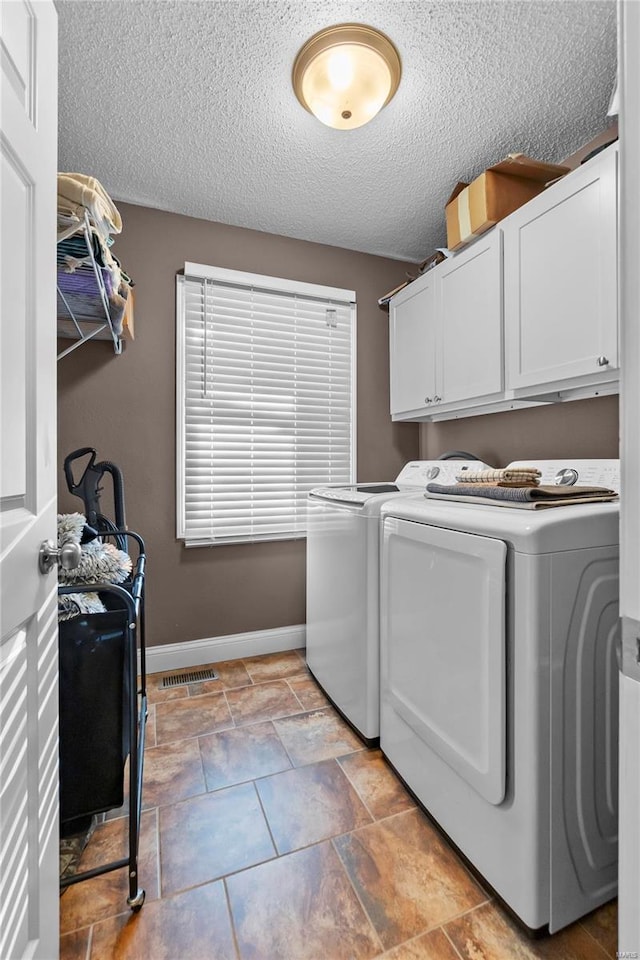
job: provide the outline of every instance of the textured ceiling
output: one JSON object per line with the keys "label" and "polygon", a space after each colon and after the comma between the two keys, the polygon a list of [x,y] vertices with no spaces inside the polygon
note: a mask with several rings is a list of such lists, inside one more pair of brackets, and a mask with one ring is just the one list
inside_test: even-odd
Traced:
{"label": "textured ceiling", "polygon": [[[606,125],[606,110],[616,74],[616,2],[475,0],[341,2],[337,0],[238,2],[57,0],[60,28],[60,169],[94,173],[115,198],[207,219],[403,259],[420,260],[445,242],[443,206],[456,180],[467,180],[511,151],[522,151],[542,160],[557,161],[570,154]],[[332,23],[361,21],[385,31],[399,48],[404,74],[396,97],[371,124],[352,131],[333,131],[302,109],[291,88],[290,73],[297,50],[312,33]]]}

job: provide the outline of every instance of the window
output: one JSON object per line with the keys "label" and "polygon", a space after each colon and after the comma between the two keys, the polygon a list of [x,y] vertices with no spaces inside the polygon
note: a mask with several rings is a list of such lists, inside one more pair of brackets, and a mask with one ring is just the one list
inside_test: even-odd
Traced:
{"label": "window", "polygon": [[189,546],[293,538],[305,536],[307,492],[316,485],[354,482],[355,446],[355,298],[354,292],[187,263],[177,284],[177,536]]}

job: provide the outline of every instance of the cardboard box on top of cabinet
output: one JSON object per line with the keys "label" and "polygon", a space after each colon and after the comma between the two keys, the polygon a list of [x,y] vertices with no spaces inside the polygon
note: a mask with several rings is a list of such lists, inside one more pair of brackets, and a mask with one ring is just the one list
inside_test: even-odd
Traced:
{"label": "cardboard box on top of cabinet", "polygon": [[545,189],[548,183],[565,175],[571,168],[537,161],[522,154],[509,154],[506,159],[488,168],[470,184],[458,182],[445,207],[448,249],[455,250],[467,244]]}

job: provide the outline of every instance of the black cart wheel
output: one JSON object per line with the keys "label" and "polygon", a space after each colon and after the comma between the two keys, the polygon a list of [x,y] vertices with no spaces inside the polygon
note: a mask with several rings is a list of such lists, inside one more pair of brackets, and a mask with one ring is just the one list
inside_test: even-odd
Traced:
{"label": "black cart wheel", "polygon": [[139,890],[134,898],[128,898],[127,902],[133,912],[136,913],[140,911],[145,901],[146,893],[144,889]]}

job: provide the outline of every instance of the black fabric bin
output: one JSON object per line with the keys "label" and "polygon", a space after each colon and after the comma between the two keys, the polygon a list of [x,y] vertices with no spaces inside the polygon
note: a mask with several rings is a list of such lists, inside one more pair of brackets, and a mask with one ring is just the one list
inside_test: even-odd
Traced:
{"label": "black fabric bin", "polygon": [[110,609],[102,613],[84,614],[59,623],[60,778],[60,816],[64,833],[74,832],[71,821],[122,806],[124,801],[124,765],[130,749],[130,727],[129,720],[130,698],[128,613],[119,598],[105,593],[100,595],[103,602]]}

